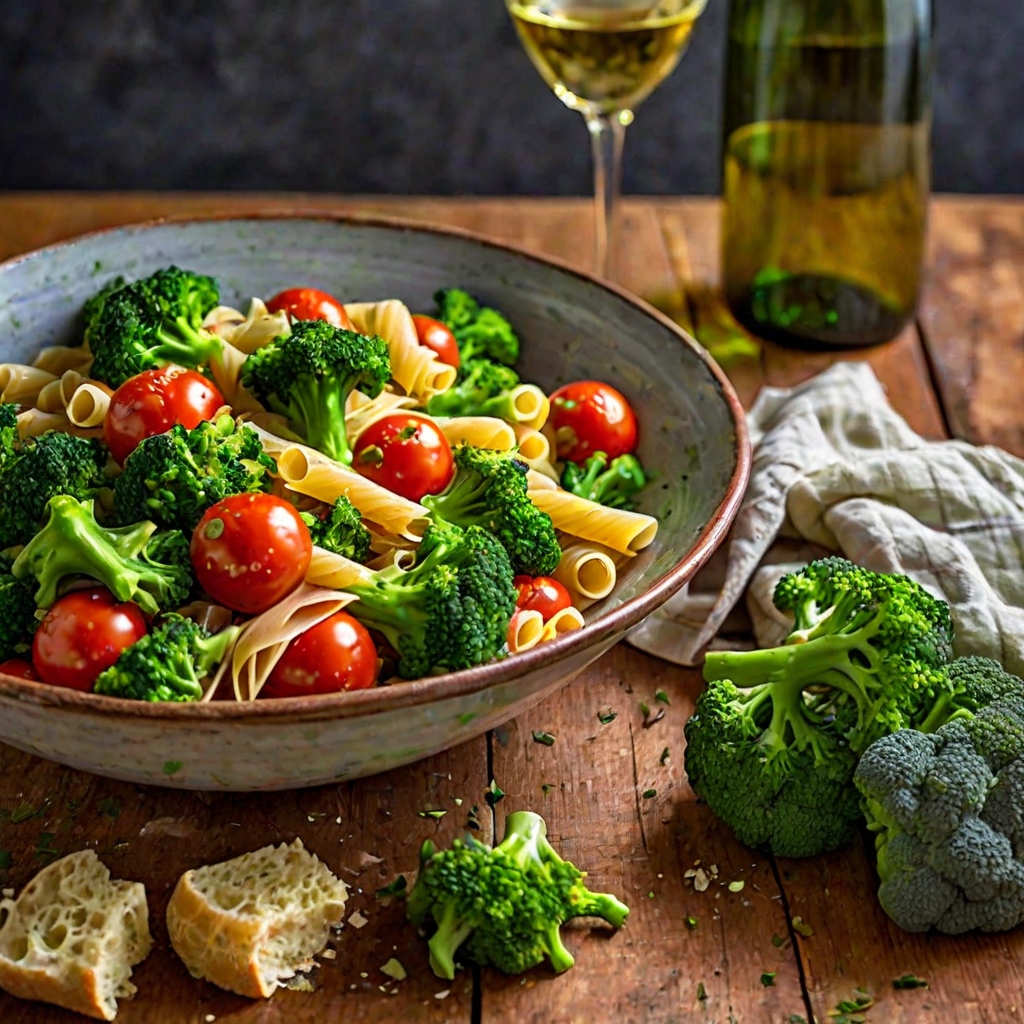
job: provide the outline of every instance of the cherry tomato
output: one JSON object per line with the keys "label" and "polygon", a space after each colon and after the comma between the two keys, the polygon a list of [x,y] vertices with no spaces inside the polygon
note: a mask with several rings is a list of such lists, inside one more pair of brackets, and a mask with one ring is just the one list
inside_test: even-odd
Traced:
{"label": "cherry tomato", "polygon": [[377,653],[373,641],[364,626],[346,612],[339,611],[292,640],[270,674],[260,696],[275,698],[330,693],[374,687],[377,674]]}
{"label": "cherry tomato", "polygon": [[271,313],[282,311],[287,312],[293,320],[324,320],[336,327],[352,330],[353,325],[342,304],[328,293],[312,288],[293,288],[282,291],[269,300],[267,307]]}
{"label": "cherry tomato", "polygon": [[22,679],[34,681],[39,681],[39,677],[33,665],[28,660],[15,657],[0,663],[0,673]]}
{"label": "cherry tomato", "polygon": [[537,610],[546,623],[555,613],[571,606],[571,598],[565,587],[557,581],[549,577],[531,577],[527,575],[518,575],[513,581],[518,591],[517,608],[524,610]]}
{"label": "cherry tomato", "polygon": [[73,591],[60,598],[49,610],[35,633],[32,651],[32,660],[39,677],[43,682],[89,692],[100,672],[114,664],[124,649],[141,639],[147,632],[146,620],[138,606],[131,602],[119,603],[109,590],[100,587]]}
{"label": "cherry tomato", "polygon": [[211,419],[225,404],[223,396],[214,384],[197,372],[176,365],[142,372],[126,381],[113,393],[104,422],[104,436],[116,461],[121,464],[145,437],[165,432],[178,423],[190,430],[203,421]]}
{"label": "cherry tomato", "polygon": [[579,381],[562,386],[551,395],[551,419],[555,432],[558,459],[574,462],[582,462],[597,451],[604,452],[610,459],[633,452],[637,446],[638,429],[635,414],[624,396],[610,385],[596,381]]}
{"label": "cherry tomato", "polygon": [[457,341],[453,333],[447,325],[436,319],[420,314],[414,314],[412,318],[415,324],[418,338],[420,344],[432,350],[441,361],[456,368],[460,367],[460,356]]}
{"label": "cherry tomato", "polygon": [[428,494],[437,494],[445,489],[453,476],[453,459],[449,442],[434,422],[417,415],[400,413],[386,416],[370,424],[359,437],[354,448],[353,468],[363,476],[412,501],[418,501]]}
{"label": "cherry tomato", "polygon": [[256,614],[267,610],[298,587],[305,577],[312,557],[312,543],[308,529],[293,505],[278,497],[267,494],[241,494],[226,498],[210,507],[195,528],[190,549],[192,563],[199,583],[214,601],[238,612]]}

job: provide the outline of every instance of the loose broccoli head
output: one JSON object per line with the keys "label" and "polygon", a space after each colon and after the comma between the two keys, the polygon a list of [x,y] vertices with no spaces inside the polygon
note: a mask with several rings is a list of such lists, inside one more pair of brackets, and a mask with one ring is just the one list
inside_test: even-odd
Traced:
{"label": "loose broccoli head", "polygon": [[505,655],[508,625],[514,610],[517,595],[508,556],[499,541],[483,529],[473,525],[464,531],[452,525],[429,526],[420,545],[418,562],[407,572],[396,567],[379,572],[373,584],[361,584],[345,588],[360,599],[347,609],[367,627],[381,631],[400,656],[398,673],[405,678],[414,678],[436,672],[466,669]]}
{"label": "loose broccoli head", "polygon": [[869,827],[876,832],[880,904],[896,924],[908,931],[939,930],[953,935],[972,930],[1005,931],[1024,922],[1024,698],[1017,695],[999,699],[928,734],[906,729],[879,739],[866,750],[856,770],[855,783],[863,795]]}
{"label": "loose broccoli head", "polygon": [[977,656],[966,656],[952,660],[946,668],[950,687],[941,693],[926,715],[918,715],[910,725],[919,731],[933,732],[950,720],[962,717],[967,717],[996,700],[1012,697],[1024,697],[1024,680],[1005,671],[1003,667],[993,659]]}
{"label": "loose broccoli head", "polygon": [[72,577],[86,577],[102,583],[121,601],[133,601],[147,614],[174,608],[186,602],[193,582],[187,537],[178,530],[158,531],[155,523],[148,521],[113,529],[104,528],[95,520],[92,501],[81,502],[68,495],[59,495],[48,501],[48,521],[22,550],[12,565],[11,572],[19,580],[36,580],[35,602],[39,608],[47,608],[56,601],[62,583]]}
{"label": "loose broccoli head", "polygon": [[82,340],[88,347],[92,335],[95,330],[107,298],[123,287],[128,283],[124,277],[119,275],[111,280],[97,293],[85,301],[81,314],[81,322]]}
{"label": "loose broccoli head", "polygon": [[289,335],[278,337],[249,356],[243,365],[242,382],[265,406],[287,417],[291,428],[310,445],[342,463],[351,465],[352,457],[344,421],[346,401],[351,391],[358,388],[371,397],[378,396],[391,374],[387,344],[384,340],[335,327],[323,320],[295,322]]}
{"label": "loose broccoli head", "polygon": [[193,368],[208,364],[221,353],[223,341],[201,327],[203,318],[220,300],[216,282],[211,278],[172,266],[132,283],[101,293],[87,304],[85,340],[94,356],[91,375],[115,388],[131,377],[146,370],[173,363]]}
{"label": "loose broccoli head", "polygon": [[463,377],[455,386],[430,398],[427,405],[429,415],[441,417],[468,416],[493,416],[514,422],[516,418],[511,392],[519,383],[519,377],[512,368],[484,360],[478,359],[470,362],[462,361]]}
{"label": "loose broccoli head", "polygon": [[338,497],[333,505],[322,515],[308,512],[300,513],[308,528],[314,545],[358,562],[365,562],[370,552],[371,534],[363,523],[359,511],[345,494]]}
{"label": "loose broccoli head", "polygon": [[639,460],[634,455],[620,455],[609,463],[606,453],[596,452],[582,464],[567,463],[561,476],[561,486],[566,490],[581,497],[614,508],[633,509],[636,503],[631,499],[646,485],[647,477]]}
{"label": "loose broccoli head", "polygon": [[487,450],[464,445],[456,448],[454,455],[456,471],[448,487],[441,494],[425,496],[421,502],[439,518],[460,527],[479,526],[493,533],[504,544],[515,574],[548,575],[554,571],[561,556],[561,549],[550,517],[533,504],[527,493],[527,467],[508,452]]}
{"label": "loose broccoli head", "polygon": [[421,850],[419,875],[408,897],[407,914],[418,928],[432,921],[437,928],[429,942],[431,967],[439,977],[451,980],[455,975],[455,957],[461,947],[476,964],[494,966],[508,974],[519,974],[548,959],[558,973],[573,967],[574,958],[561,941],[560,926],[573,917],[600,917],[617,928],[623,924],[630,909],[613,895],[590,892],[583,883],[585,874],[559,856],[547,840],[544,820],[532,812],[516,812],[508,816],[504,841],[493,849],[473,839],[455,840],[450,849],[437,851],[428,840]]}
{"label": "loose broccoli head", "polygon": [[125,525],[149,518],[159,525],[191,532],[209,507],[229,495],[269,491],[275,463],[264,453],[258,434],[243,424],[238,426],[230,415],[224,414],[214,422],[203,422],[191,430],[177,424],[168,432],[148,437],[127,457],[123,473],[114,481],[114,509],[118,522]]}
{"label": "loose broccoli head", "polygon": [[31,587],[15,577],[8,571],[3,571],[0,575],[0,661],[27,653],[31,646],[32,638],[39,621],[36,617],[37,608]]}
{"label": "loose broccoli head", "polygon": [[0,521],[0,549],[27,542],[35,533],[45,518],[47,503],[54,495],[65,494],[80,499],[92,498],[109,483],[105,473],[107,458],[105,447],[97,440],[81,438],[57,431],[49,431],[36,437],[26,439],[14,448],[12,454],[0,464],[0,508],[4,509]]}
{"label": "loose broccoli head", "polygon": [[124,650],[113,665],[100,674],[94,685],[94,692],[134,700],[179,702],[199,700],[203,693],[202,681],[211,674],[228,652],[238,635],[240,627],[232,626],[214,635],[190,619],[174,612],[164,616],[154,630]]}
{"label": "loose broccoli head", "polygon": [[695,792],[747,844],[766,847],[779,856],[811,856],[842,844],[858,814],[849,794],[857,755],[878,737],[915,722],[952,690],[946,667],[951,645],[949,610],[906,576],[871,573],[841,559],[829,557],[781,579],[774,596],[777,608],[794,612],[796,627],[781,647],[751,652],[711,652],[706,656],[704,675],[711,685],[698,700],[695,714],[687,724],[686,769]]}
{"label": "loose broccoli head", "polygon": [[519,359],[520,343],[509,322],[502,314],[490,307],[482,307],[473,296],[461,289],[445,289],[437,292],[434,297],[439,309],[438,318],[450,327],[457,340],[462,364],[482,357],[511,366]]}

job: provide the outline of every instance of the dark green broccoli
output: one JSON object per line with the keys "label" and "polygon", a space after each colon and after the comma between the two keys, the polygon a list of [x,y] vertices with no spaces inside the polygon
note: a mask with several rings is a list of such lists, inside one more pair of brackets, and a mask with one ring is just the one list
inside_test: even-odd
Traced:
{"label": "dark green broccoli", "polygon": [[781,647],[749,652],[710,652],[703,673],[709,684],[686,727],[686,768],[692,788],[746,845],[767,848],[779,856],[811,856],[840,846],[860,815],[850,786],[858,755],[877,738],[922,718],[951,687],[947,672],[952,632],[948,607],[907,577],[872,573],[838,557],[820,560],[779,581],[773,598],[778,609],[794,613],[795,628]]}
{"label": "dark green broccoli", "polygon": [[219,303],[217,283],[211,278],[172,266],[132,283],[94,297],[92,308],[87,305],[85,340],[94,356],[91,375],[115,388],[139,372],[173,363],[193,368],[208,364],[220,354],[223,344],[221,339],[201,326],[205,314]]}
{"label": "dark green broccoli", "polygon": [[978,656],[966,656],[954,660],[948,665],[949,690],[942,693],[924,718],[911,723],[913,728],[926,732],[933,732],[950,719],[967,716],[998,699],[1016,696],[1024,698],[1024,680],[1007,672],[996,660]]}
{"label": "dark green broccoli", "polygon": [[39,622],[36,617],[37,607],[31,586],[14,577],[6,568],[0,575],[0,661],[26,654],[31,647],[32,637]]}
{"label": "dark green broccoli", "polygon": [[632,499],[646,484],[647,478],[644,469],[637,458],[630,454],[618,456],[609,463],[606,453],[596,452],[582,464],[567,463],[561,477],[561,486],[566,490],[581,497],[613,508],[634,509],[636,504]]}
{"label": "dark green broccoli", "polygon": [[480,359],[461,364],[465,375],[455,386],[430,398],[427,404],[427,410],[430,415],[440,417],[471,416],[494,416],[512,422],[516,422],[516,412],[511,392],[519,383],[519,377],[511,368],[495,363]]}
{"label": "dark green broccoli", "polygon": [[136,700],[181,702],[198,700],[203,694],[202,681],[211,675],[230,649],[240,631],[240,626],[231,626],[214,635],[192,620],[176,613],[167,613],[152,631],[124,650],[113,665],[102,672],[96,680],[93,688],[96,693]]}
{"label": "dark green broccoli", "polygon": [[125,286],[128,282],[124,277],[119,275],[111,280],[98,292],[85,301],[81,314],[81,324],[82,340],[88,347],[92,335],[95,330],[107,298]]}
{"label": "dark green broccoli", "polygon": [[268,408],[287,417],[291,428],[310,445],[346,465],[351,464],[352,456],[344,422],[346,399],[356,387],[371,397],[377,396],[390,377],[390,363],[387,345],[384,340],[335,327],[323,320],[295,322],[289,335],[280,337],[253,353],[243,364],[242,383]]}
{"label": "dark green broccoli", "polygon": [[347,609],[367,627],[381,632],[399,655],[398,673],[405,678],[417,678],[431,673],[469,668],[505,655],[508,625],[515,608],[517,594],[507,554],[498,540],[481,528],[472,526],[465,530],[445,524],[432,524],[423,535],[416,564],[407,571],[394,567],[377,572],[373,584],[359,584],[344,588],[360,598]]}
{"label": "dark green broccoli", "polygon": [[515,574],[550,575],[557,567],[561,554],[558,538],[549,516],[534,505],[527,494],[527,467],[509,452],[487,450],[462,444],[454,450],[456,472],[446,490],[439,494],[425,496],[421,502],[438,518],[460,527],[480,526],[494,534],[505,547]]}
{"label": "dark green broccoli", "polygon": [[272,483],[270,475],[276,464],[264,451],[257,433],[243,424],[237,425],[228,413],[213,422],[203,422],[191,430],[177,424],[167,432],[145,438],[127,458],[123,472],[114,482],[114,511],[118,522],[125,526],[148,518],[161,526],[174,528],[190,533],[208,508],[225,497],[236,494],[268,491]]}
{"label": "dark green broccoli", "polygon": [[13,403],[0,404],[0,469],[10,459],[16,455],[19,441],[19,435],[17,422],[18,406]]}
{"label": "dark green broccoli", "polygon": [[0,549],[26,543],[36,532],[45,517],[47,502],[57,494],[66,494],[82,500],[94,497],[110,483],[105,472],[107,461],[106,449],[100,441],[78,437],[58,431],[49,431],[38,436],[24,439],[0,465],[0,508],[4,509],[0,521]]}
{"label": "dark green broccoli", "polygon": [[864,752],[855,774],[855,783],[864,796],[869,828],[875,830],[880,904],[893,921],[903,929],[916,932],[933,929],[956,935],[970,930],[1005,931],[1024,923],[1024,698],[1018,695],[997,699],[974,714],[967,712],[930,734],[905,729],[879,739]]}
{"label": "dark green broccoli", "polygon": [[460,360],[463,365],[478,358],[484,358],[511,366],[519,359],[520,343],[509,322],[502,314],[490,307],[482,307],[473,296],[461,289],[442,289],[433,296],[438,306],[438,318],[451,328],[459,346]]}
{"label": "dark green broccoli", "polygon": [[61,583],[72,577],[86,577],[102,583],[121,601],[133,601],[148,615],[174,608],[186,602],[193,583],[188,539],[178,530],[158,531],[155,523],[147,521],[116,528],[104,528],[96,521],[91,500],[83,502],[67,495],[58,495],[47,503],[48,518],[44,526],[19,553],[10,571],[19,580],[34,578],[38,585],[34,599],[39,608],[48,608],[57,600]]}
{"label": "dark green broccoli", "polygon": [[341,494],[334,504],[322,514],[303,512],[301,517],[309,529],[312,540],[315,545],[358,562],[365,562],[370,552],[371,534],[363,523],[359,511],[345,494]]}
{"label": "dark green broccoli", "polygon": [[515,812],[508,816],[504,841],[493,849],[469,837],[465,842],[456,839],[449,850],[437,850],[429,840],[422,845],[418,878],[407,898],[408,919],[420,929],[432,921],[437,928],[429,942],[431,968],[437,976],[450,980],[455,978],[455,955],[461,950],[477,964],[493,966],[509,975],[519,974],[548,959],[556,972],[572,968],[575,959],[561,941],[560,926],[575,917],[599,917],[617,928],[623,925],[630,909],[613,895],[590,892],[583,883],[585,874],[558,855],[547,839],[545,821],[533,812]]}

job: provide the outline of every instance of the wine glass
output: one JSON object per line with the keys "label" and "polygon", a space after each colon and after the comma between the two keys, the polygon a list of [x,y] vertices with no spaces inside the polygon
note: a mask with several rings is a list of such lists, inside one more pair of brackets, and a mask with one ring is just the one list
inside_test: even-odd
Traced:
{"label": "wine glass", "polygon": [[694,25],[705,6],[706,0],[506,0],[506,4],[527,54],[547,84],[565,105],[583,114],[592,139],[595,197],[595,265],[598,273],[610,277],[614,250],[617,202],[621,183],[621,160],[625,129],[633,121],[635,108],[673,71],[684,51]]}

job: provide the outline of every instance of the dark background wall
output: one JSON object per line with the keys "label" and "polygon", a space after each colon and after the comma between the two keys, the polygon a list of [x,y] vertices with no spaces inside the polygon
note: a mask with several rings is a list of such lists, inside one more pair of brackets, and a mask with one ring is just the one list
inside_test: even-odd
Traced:
{"label": "dark background wall", "polygon": [[[345,192],[574,194],[589,189],[589,155],[583,122],[554,99],[526,60],[500,0],[235,0],[224,2],[193,0],[0,0],[0,188],[134,188],[331,190]],[[935,187],[940,190],[1024,193],[1024,0],[936,0],[938,41],[935,128]],[[627,145],[625,190],[646,193],[710,193],[718,190],[718,139],[726,0],[711,0],[681,66],[640,110]]]}

